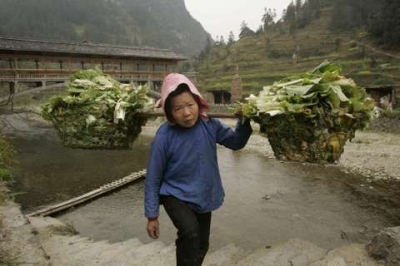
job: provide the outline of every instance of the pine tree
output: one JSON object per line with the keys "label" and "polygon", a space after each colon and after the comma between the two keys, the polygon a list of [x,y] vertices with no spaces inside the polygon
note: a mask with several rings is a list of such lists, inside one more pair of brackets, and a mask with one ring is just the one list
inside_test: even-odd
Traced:
{"label": "pine tree", "polygon": [[382,7],[381,11],[377,14],[373,20],[370,28],[370,32],[373,37],[381,44],[388,47],[400,47],[400,2],[397,0],[385,0]]}
{"label": "pine tree", "polygon": [[232,31],[230,31],[228,38],[227,46],[228,44],[228,46],[232,45],[235,41],[235,37]]}
{"label": "pine tree", "polygon": [[274,25],[274,21],[276,17],[276,10],[269,9],[265,8],[264,10],[264,14],[262,18],[263,26],[265,32],[268,28],[269,28]]}

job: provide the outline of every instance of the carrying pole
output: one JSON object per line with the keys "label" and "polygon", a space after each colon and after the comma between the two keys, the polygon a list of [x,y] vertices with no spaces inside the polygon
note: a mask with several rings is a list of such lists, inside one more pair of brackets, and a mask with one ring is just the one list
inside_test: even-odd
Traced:
{"label": "carrying pole", "polygon": [[[213,118],[232,118],[232,119],[241,117],[237,114],[229,113],[207,113],[207,116]],[[165,116],[165,114],[160,112],[148,112],[144,113],[136,113],[135,116],[138,117],[144,118],[157,117],[161,117]]]}

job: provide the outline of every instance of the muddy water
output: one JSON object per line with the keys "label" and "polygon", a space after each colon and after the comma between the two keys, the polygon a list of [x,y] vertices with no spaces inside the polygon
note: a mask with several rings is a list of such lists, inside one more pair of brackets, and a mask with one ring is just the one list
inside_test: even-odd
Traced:
{"label": "muddy water", "polygon": [[[342,181],[347,175],[334,166],[326,167],[296,163],[284,163],[247,151],[233,152],[224,148],[219,148],[218,153],[221,172],[226,191],[225,205],[213,213],[211,249],[216,249],[233,242],[242,247],[251,249],[274,244],[293,238],[301,238],[327,248],[334,247],[352,242],[366,243],[381,227],[394,226],[382,216],[367,209],[360,207],[351,190]],[[99,151],[62,148],[53,129],[39,125],[32,125],[10,136],[19,153],[16,159],[20,162],[15,168],[16,178],[15,188],[22,193],[16,197],[26,213],[40,206],[54,203],[76,196],[145,167],[151,137],[142,135],[131,151]],[[106,239],[115,242],[137,237],[145,243],[150,241],[145,232],[145,220],[143,216],[143,180],[116,192],[59,215],[58,218],[74,226],[82,236],[90,237],[96,240]],[[162,209],[161,218],[161,240],[168,244],[174,243],[175,230]]]}
{"label": "muddy water", "polygon": [[12,166],[16,182],[12,185],[16,194],[16,199],[21,205],[24,212],[30,212],[41,206],[52,204],[80,195],[105,184],[126,176],[131,173],[144,169],[149,148],[150,138],[140,136],[134,144],[132,150],[91,150],[66,148],[62,145],[56,132],[52,125],[43,121],[36,114],[6,114],[0,115],[0,130],[13,145],[17,152],[15,158],[16,163]]}

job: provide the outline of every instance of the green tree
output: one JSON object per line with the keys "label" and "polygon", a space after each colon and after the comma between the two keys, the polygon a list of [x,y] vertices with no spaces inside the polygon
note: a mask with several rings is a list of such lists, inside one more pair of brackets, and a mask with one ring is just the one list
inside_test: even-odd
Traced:
{"label": "green tree", "polygon": [[239,38],[241,38],[249,36],[252,36],[256,33],[248,27],[246,22],[244,21],[242,21],[240,28]]}
{"label": "green tree", "polygon": [[265,8],[264,10],[264,14],[261,20],[263,22],[263,26],[264,30],[265,31],[273,26],[275,23],[274,21],[276,17],[276,11],[275,9],[273,10],[269,8],[270,9]]}
{"label": "green tree", "polygon": [[400,2],[397,0],[384,0],[383,5],[381,11],[377,14],[372,21],[369,31],[379,44],[383,45],[387,47],[400,47]]}
{"label": "green tree", "polygon": [[312,12],[313,13],[313,17],[318,18],[320,17],[321,9],[321,4],[320,0],[309,0],[306,2],[308,7]]}
{"label": "green tree", "polygon": [[232,31],[230,31],[228,38],[228,40],[227,45],[229,46],[233,44],[234,42],[235,44],[235,37]]}
{"label": "green tree", "polygon": [[331,28],[335,30],[347,30],[353,28],[352,21],[352,11],[350,5],[349,5],[347,0],[338,0],[333,3],[333,12],[330,24],[331,24]]}
{"label": "green tree", "polygon": [[205,45],[199,56],[199,59],[202,60],[209,56],[212,50],[213,45],[209,36],[208,38],[207,36]]}
{"label": "green tree", "polygon": [[247,28],[248,28],[248,25],[246,21],[244,19],[241,23],[240,27],[240,31],[242,31]]}
{"label": "green tree", "polygon": [[244,27],[246,28],[243,28],[239,35],[239,39],[240,38],[251,36],[254,36],[255,34],[255,32],[249,28],[248,27]]}
{"label": "green tree", "polygon": [[289,26],[289,32],[292,36],[295,32],[296,28],[296,11],[295,6],[292,1],[286,9],[286,11],[283,18],[284,22],[286,22]]}
{"label": "green tree", "polygon": [[333,9],[333,14],[331,22],[331,28],[337,30],[346,30],[360,28],[368,27],[372,22],[371,18],[381,9],[382,1],[370,0],[338,0],[333,2],[332,1]]}
{"label": "green tree", "polygon": [[302,0],[296,0],[295,9],[296,12],[299,12],[301,10],[302,6]]}
{"label": "green tree", "polygon": [[219,45],[224,46],[226,46],[226,43],[224,38],[223,35],[221,35],[219,41]]}

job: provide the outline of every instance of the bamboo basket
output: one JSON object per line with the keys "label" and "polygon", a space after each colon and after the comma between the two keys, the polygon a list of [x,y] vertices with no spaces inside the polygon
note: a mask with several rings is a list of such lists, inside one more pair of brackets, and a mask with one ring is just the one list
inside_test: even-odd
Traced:
{"label": "bamboo basket", "polygon": [[141,133],[142,127],[146,123],[147,119],[142,117],[137,117],[128,114],[124,121],[118,121],[117,125],[113,121],[113,117],[102,117],[98,116],[99,123],[95,122],[88,126],[84,121],[89,114],[84,111],[86,110],[75,110],[75,114],[65,113],[60,109],[58,115],[53,115],[51,120],[54,126],[57,131],[61,141],[64,146],[72,148],[89,149],[131,149],[133,143]]}
{"label": "bamboo basket", "polygon": [[355,130],[350,127],[347,130],[334,128],[322,123],[321,120],[314,118],[308,118],[299,114],[283,114],[261,119],[269,122],[265,123],[260,123],[260,131],[267,137],[276,158],[280,160],[291,161],[317,163],[333,163],[339,160],[344,150],[346,142],[354,137]]}

